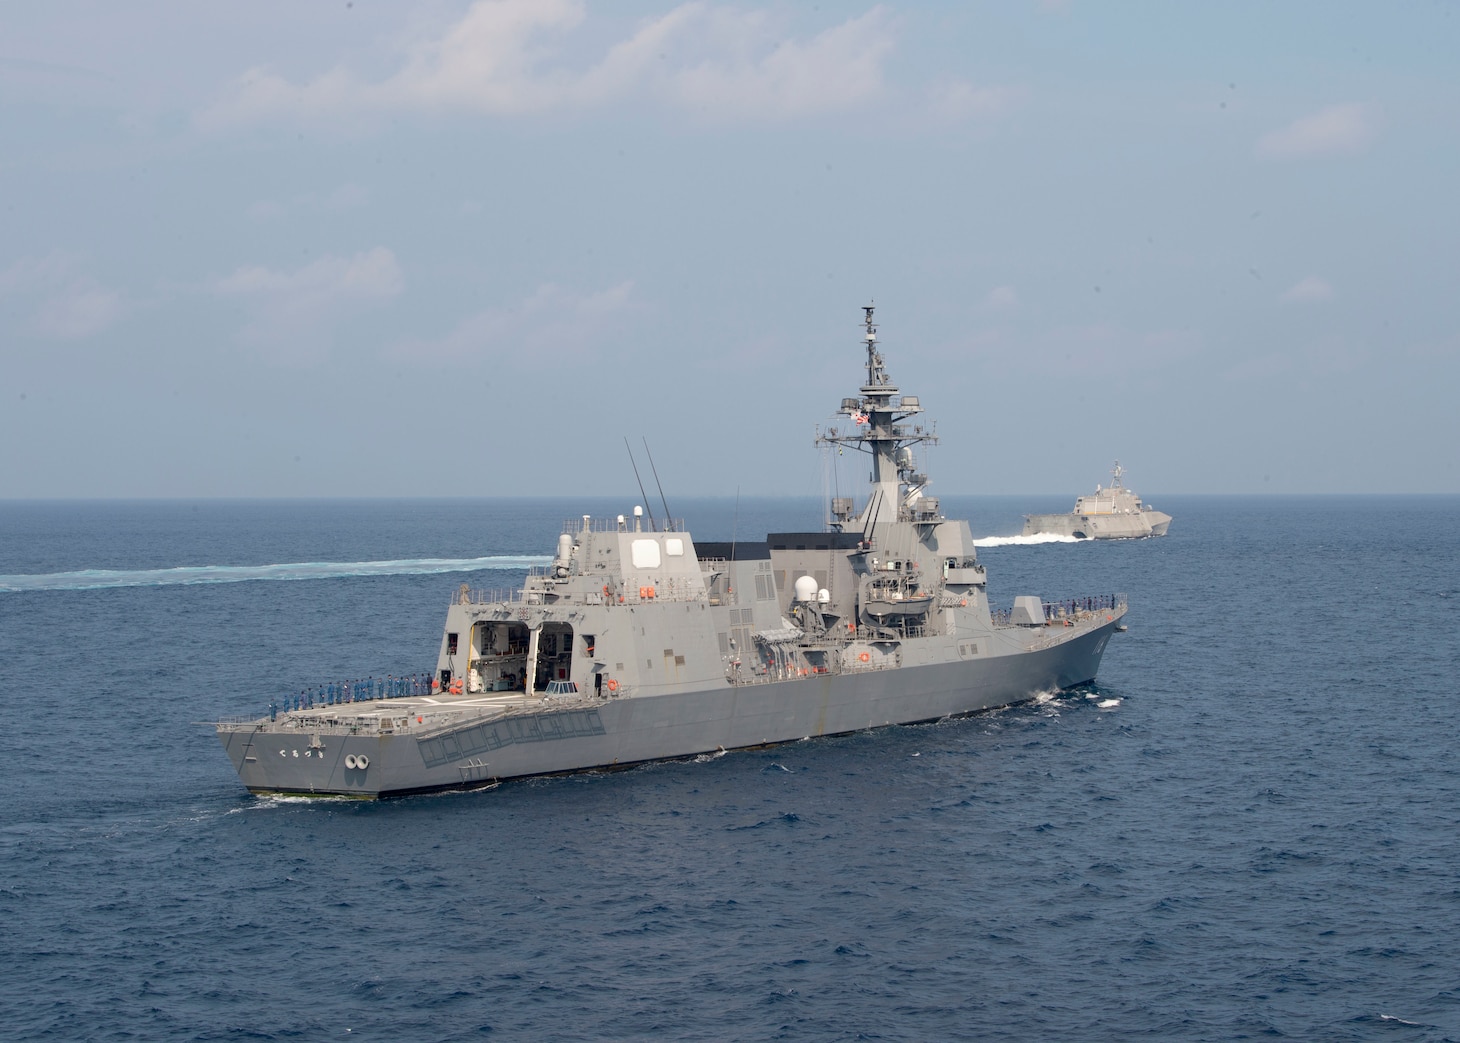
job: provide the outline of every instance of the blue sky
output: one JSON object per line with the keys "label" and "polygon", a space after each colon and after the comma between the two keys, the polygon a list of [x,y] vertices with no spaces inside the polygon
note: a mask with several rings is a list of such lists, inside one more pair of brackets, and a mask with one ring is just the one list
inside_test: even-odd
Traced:
{"label": "blue sky", "polygon": [[887,5],[577,3],[570,0],[189,4],[0,3],[0,497],[610,495],[635,489],[622,441],[647,439],[666,488],[680,495],[818,493],[825,469],[812,436],[860,381],[859,306],[875,299],[890,370],[905,392],[920,395],[942,438],[927,462],[942,493],[1074,493],[1094,487],[1118,456],[1141,493],[1460,492],[1455,395],[1460,385],[1460,76],[1460,4],[993,2]]}

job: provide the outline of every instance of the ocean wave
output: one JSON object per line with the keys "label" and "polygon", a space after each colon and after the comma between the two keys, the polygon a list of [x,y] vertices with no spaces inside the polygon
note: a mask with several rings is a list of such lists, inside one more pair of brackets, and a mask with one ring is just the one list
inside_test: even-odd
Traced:
{"label": "ocean wave", "polygon": [[973,546],[981,548],[1011,546],[1035,545],[1057,543],[1078,543],[1086,541],[1076,537],[1049,533],[1041,533],[1027,536],[991,536],[974,539]]}
{"label": "ocean wave", "polygon": [[127,570],[94,569],[60,573],[0,575],[0,594],[42,590],[88,590],[123,587],[187,585],[273,580],[309,580],[391,575],[420,575],[500,569],[523,570],[552,560],[547,556],[500,555],[463,559],[424,558],[380,561],[287,563],[243,566],[221,565],[185,566],[161,569]]}

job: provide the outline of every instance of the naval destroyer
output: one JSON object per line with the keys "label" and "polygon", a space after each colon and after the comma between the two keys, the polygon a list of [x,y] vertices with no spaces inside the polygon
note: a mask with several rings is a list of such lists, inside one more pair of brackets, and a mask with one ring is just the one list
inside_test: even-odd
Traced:
{"label": "naval destroyer", "polygon": [[680,522],[644,519],[641,508],[609,520],[584,516],[565,523],[550,564],[532,570],[519,590],[487,596],[464,587],[451,598],[434,671],[425,684],[395,685],[384,699],[335,687],[260,718],[217,721],[215,732],[244,785],[253,793],[382,797],[493,785],[500,780],[624,766],[970,714],[1090,682],[1127,609],[1125,596],[1109,594],[1047,602],[1034,595],[1014,597],[1011,608],[994,608],[967,521],[945,519],[913,450],[936,439],[917,396],[901,394],[886,368],[870,306],[864,319],[865,379],[856,394],[842,399],[836,426],[817,431],[819,446],[867,453],[871,479],[863,497],[832,497],[823,531],[773,533],[756,542],[697,543]]}
{"label": "naval destroyer", "polygon": [[1172,520],[1171,516],[1143,503],[1140,497],[1123,485],[1124,470],[1117,460],[1112,471],[1113,483],[1108,489],[1098,485],[1094,494],[1078,496],[1073,513],[1061,514],[1036,514],[1026,516],[1023,535],[1053,534],[1084,539],[1108,539],[1137,538],[1165,535]]}

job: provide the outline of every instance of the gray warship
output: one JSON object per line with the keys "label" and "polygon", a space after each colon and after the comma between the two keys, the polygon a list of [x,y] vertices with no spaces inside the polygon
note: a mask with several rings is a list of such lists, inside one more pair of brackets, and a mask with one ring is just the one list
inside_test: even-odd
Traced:
{"label": "gray warship", "polygon": [[520,590],[488,595],[463,588],[451,598],[434,672],[429,679],[370,699],[331,685],[319,698],[259,718],[214,721],[218,739],[251,793],[375,798],[490,786],[503,780],[619,767],[972,714],[1090,682],[1127,609],[1125,595],[1108,594],[1046,603],[1033,594],[1015,597],[1010,609],[993,609],[968,522],[945,518],[915,463],[914,448],[937,438],[916,419],[923,411],[917,396],[901,394],[887,372],[870,306],[864,319],[865,383],[841,402],[837,426],[817,430],[818,446],[867,453],[871,468],[866,498],[833,497],[824,531],[773,533],[757,542],[696,543],[682,524],[634,511],[611,519],[575,518],[563,526],[550,564],[531,570]]}
{"label": "gray warship", "polygon": [[1125,471],[1117,460],[1112,471],[1113,483],[1108,489],[1098,486],[1094,494],[1078,496],[1073,513],[1063,514],[1036,514],[1026,516],[1023,535],[1053,534],[1081,539],[1106,539],[1139,538],[1165,535],[1172,520],[1171,516],[1143,503],[1140,497],[1123,485]]}

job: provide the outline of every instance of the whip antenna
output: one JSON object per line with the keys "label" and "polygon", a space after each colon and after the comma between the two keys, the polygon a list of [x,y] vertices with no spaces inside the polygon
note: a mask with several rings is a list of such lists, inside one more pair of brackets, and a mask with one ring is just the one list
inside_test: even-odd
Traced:
{"label": "whip antenna", "polygon": [[656,531],[652,509],[646,494],[629,444],[625,435],[624,441],[627,450],[641,493],[641,498],[644,500],[649,516],[651,531]]}
{"label": "whip antenna", "polygon": [[730,561],[734,563],[735,557],[735,550],[738,534],[738,515],[740,496],[740,487],[737,486],[734,516],[733,517]]}
{"label": "whip antenna", "polygon": [[671,515],[657,473],[647,442],[646,438],[643,439],[645,451],[651,465],[651,469],[660,495],[666,519],[666,531],[672,531]]}

